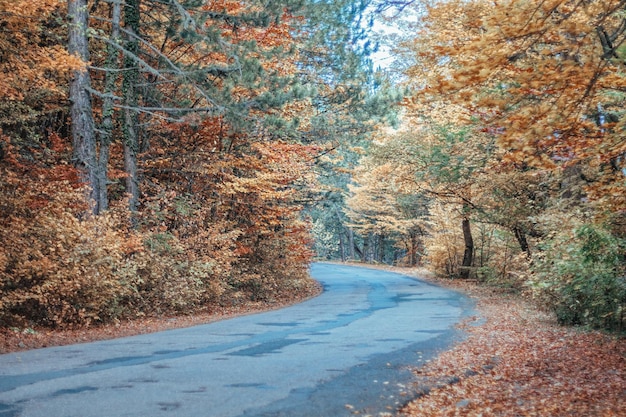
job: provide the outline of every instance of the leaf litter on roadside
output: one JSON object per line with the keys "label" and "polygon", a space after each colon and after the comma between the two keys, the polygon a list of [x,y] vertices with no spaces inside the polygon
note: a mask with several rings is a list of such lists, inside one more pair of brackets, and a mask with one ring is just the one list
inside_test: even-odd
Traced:
{"label": "leaf litter on roadside", "polygon": [[415,387],[417,399],[407,404],[401,411],[401,415],[426,417],[431,416],[567,416],[613,417],[626,416],[626,341],[622,338],[592,331],[558,326],[550,316],[536,309],[521,297],[496,293],[490,289],[464,285],[477,299],[477,309],[485,321],[477,324],[475,318],[470,318],[460,325],[468,334],[468,338],[422,367],[414,370],[418,382]]}

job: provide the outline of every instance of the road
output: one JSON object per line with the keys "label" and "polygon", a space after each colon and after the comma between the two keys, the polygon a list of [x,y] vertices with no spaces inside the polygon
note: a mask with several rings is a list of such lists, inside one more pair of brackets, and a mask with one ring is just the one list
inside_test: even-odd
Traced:
{"label": "road", "polygon": [[393,409],[410,399],[411,368],[448,346],[459,334],[452,326],[471,310],[471,304],[459,294],[401,275],[377,270],[330,264],[313,264],[311,272],[325,287],[323,295],[287,308],[198,326],[112,340],[0,355],[0,417],[120,417],[124,416],[227,417],[240,416],[331,417],[352,416],[354,411],[375,416]]}

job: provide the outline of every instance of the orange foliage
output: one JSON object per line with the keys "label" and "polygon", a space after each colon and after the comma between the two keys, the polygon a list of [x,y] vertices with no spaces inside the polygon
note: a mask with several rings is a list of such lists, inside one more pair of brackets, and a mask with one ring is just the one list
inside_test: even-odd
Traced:
{"label": "orange foliage", "polygon": [[0,209],[2,213],[0,224],[0,240],[4,243],[0,249],[0,325],[23,325],[34,322],[52,326],[63,326],[109,320],[119,314],[117,301],[130,290],[116,274],[119,266],[133,250],[129,245],[133,242],[120,227],[123,221],[117,212],[98,218],[80,219],[77,215],[86,211],[83,193],[74,168],[56,159],[54,150],[43,150],[50,162],[57,162],[50,168],[22,160],[11,152],[11,146],[5,145],[8,155],[0,163]]}
{"label": "orange foliage", "polygon": [[144,222],[138,230],[132,228],[133,222],[122,201],[117,203],[105,214],[95,217],[85,217],[84,195],[75,170],[51,149],[43,149],[42,154],[48,155],[49,168],[20,158],[7,143],[4,158],[0,163],[1,176],[0,185],[0,239],[5,243],[0,249],[0,326],[36,324],[55,327],[81,326],[139,315],[172,312],[191,312],[215,301],[224,292],[225,280],[235,256],[233,249],[239,232],[224,230],[223,223],[214,220],[210,215],[211,205],[189,208],[185,196],[172,192],[146,199],[146,207],[140,220]]}
{"label": "orange foliage", "polygon": [[51,17],[64,6],[64,2],[60,0],[0,0],[0,21],[2,29],[0,31],[0,48],[2,55],[0,62],[0,98],[4,100],[18,101],[24,98],[24,93],[28,91],[44,90],[57,97],[65,97],[64,84],[64,78],[73,70],[83,65],[80,61],[68,53],[51,32],[55,29],[56,24]]}
{"label": "orange foliage", "polygon": [[[24,133],[15,128],[10,141],[3,136],[0,148],[0,239],[7,244],[0,248],[0,326],[37,324],[60,327],[112,321],[120,318],[173,312],[188,313],[247,298],[271,300],[287,296],[308,282],[307,267],[311,256],[307,222],[300,219],[300,193],[313,182],[311,164],[318,149],[280,141],[271,141],[258,120],[267,115],[294,117],[309,107],[296,103],[284,111],[271,104],[269,110],[255,109],[252,99],[269,92],[264,83],[295,72],[294,60],[268,59],[270,50],[290,50],[294,41],[291,36],[291,17],[283,9],[264,27],[246,21],[250,8],[238,1],[203,2],[203,9],[177,10],[173,13],[231,13],[233,19],[209,19],[210,28],[198,28],[192,19],[182,19],[180,28],[206,35],[205,29],[218,30],[223,40],[215,43],[210,36],[196,42],[159,32],[158,25],[144,24],[145,38],[163,47],[140,56],[155,68],[171,59],[161,77],[177,79],[172,83],[141,79],[156,90],[161,104],[216,108],[214,114],[190,113],[173,123],[173,116],[157,110],[140,116],[146,146],[139,158],[141,200],[136,214],[123,211],[125,189],[119,180],[127,176],[122,165],[122,147],[118,140],[111,143],[107,178],[111,210],[98,218],[87,216],[84,195],[70,156],[69,141],[63,136],[65,115],[56,116],[53,128],[41,122],[41,112],[64,107],[68,73],[84,64],[62,50],[66,35],[58,24],[64,13],[61,0],[0,0],[0,50],[0,97],[30,109],[34,95],[45,91],[45,101],[35,103],[38,113],[27,120],[38,127]],[[110,32],[109,24],[98,17],[108,14],[109,3],[99,1],[92,10],[94,35],[91,39],[93,87],[102,91],[104,60],[106,56],[101,34]],[[228,102],[251,101],[248,134],[240,132],[223,117],[223,103],[215,103],[213,94]],[[239,54],[259,71],[250,73],[255,82],[237,79],[233,58]],[[171,5],[155,5],[148,16],[169,26],[172,15]],[[205,81],[192,80],[182,68],[187,66],[214,69]],[[101,97],[94,93],[93,114],[102,118]],[[118,137],[120,126],[114,122],[112,137]],[[257,52],[246,45],[256,42]]]}
{"label": "orange foliage", "polygon": [[314,147],[277,141],[253,141],[245,135],[233,133],[221,118],[208,118],[184,124],[162,124],[143,165],[144,172],[151,179],[144,191],[146,196],[144,205],[141,209],[140,222],[144,231],[168,236],[169,242],[179,245],[182,256],[215,264],[214,276],[221,279],[223,294],[257,298],[275,298],[287,293],[287,289],[305,277],[307,265],[311,255],[308,249],[308,225],[299,218],[298,194],[313,181],[311,165],[318,150]]}

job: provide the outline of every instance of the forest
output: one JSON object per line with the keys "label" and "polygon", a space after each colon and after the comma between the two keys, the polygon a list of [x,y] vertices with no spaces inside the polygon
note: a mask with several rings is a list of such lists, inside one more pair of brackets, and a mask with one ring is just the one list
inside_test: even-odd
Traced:
{"label": "forest", "polygon": [[[569,0],[447,1],[389,0],[0,0],[0,327],[74,328],[148,316],[183,314],[254,300],[270,304],[309,289],[308,265],[315,259],[423,266],[444,277],[476,281],[528,295],[555,312],[560,322],[622,332],[626,325],[626,121],[623,108],[626,97],[626,0]],[[381,67],[373,57],[382,49],[392,62]],[[377,31],[377,24],[394,26],[394,31]]]}

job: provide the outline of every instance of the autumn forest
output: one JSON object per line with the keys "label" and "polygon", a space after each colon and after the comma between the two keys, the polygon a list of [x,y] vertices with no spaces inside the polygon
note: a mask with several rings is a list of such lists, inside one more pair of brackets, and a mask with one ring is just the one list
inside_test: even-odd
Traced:
{"label": "autumn forest", "polygon": [[[0,0],[0,326],[72,328],[154,315],[183,314],[254,300],[269,304],[313,291],[307,267],[315,259],[425,267],[442,277],[470,280],[525,294],[555,313],[560,322],[622,332],[626,325],[626,13],[625,0],[473,0],[469,1],[369,0]],[[382,49],[389,58],[383,66],[373,57]],[[395,31],[377,31],[378,24],[393,26]]]}

